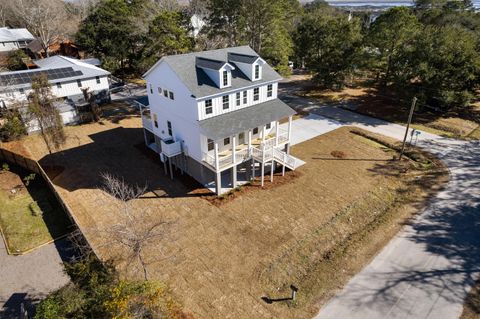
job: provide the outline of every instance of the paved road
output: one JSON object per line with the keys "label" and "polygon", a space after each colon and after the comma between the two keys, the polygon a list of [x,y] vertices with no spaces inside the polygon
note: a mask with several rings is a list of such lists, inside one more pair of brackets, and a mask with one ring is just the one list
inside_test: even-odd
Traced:
{"label": "paved road", "polygon": [[31,310],[35,304],[49,293],[67,284],[69,280],[68,276],[63,272],[62,257],[67,256],[67,245],[66,240],[61,240],[56,243],[49,244],[23,256],[12,256],[7,254],[3,241],[0,241],[0,318],[4,319],[15,318],[20,318],[20,303],[26,304],[26,309]]}
{"label": "paved road", "polygon": [[[316,317],[317,319],[340,318],[364,319],[391,318],[432,318],[453,319],[459,317],[468,291],[480,274],[480,143],[460,141],[443,138],[423,132],[418,145],[437,155],[450,168],[451,180],[446,187],[433,199],[430,204],[411,224],[407,226],[359,273],[351,279],[341,292],[324,306]],[[308,108],[311,112],[320,116],[311,121],[318,123],[318,127],[324,128],[327,122],[354,126],[402,140],[405,128],[401,126],[333,107],[318,107],[312,101],[300,98],[284,96],[284,100],[294,106]]]}

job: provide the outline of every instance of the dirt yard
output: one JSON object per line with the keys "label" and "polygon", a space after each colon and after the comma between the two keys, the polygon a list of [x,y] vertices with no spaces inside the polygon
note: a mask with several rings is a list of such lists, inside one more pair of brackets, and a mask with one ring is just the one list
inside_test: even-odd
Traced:
{"label": "dirt yard", "polygon": [[[354,274],[359,271],[400,228],[406,220],[421,208],[427,194],[424,190],[436,191],[445,179],[436,173],[422,171],[411,168],[409,163],[400,164],[390,161],[392,153],[380,145],[350,132],[348,128],[340,129],[293,147],[292,153],[308,163],[295,172],[297,176],[289,182],[262,189],[257,185],[219,207],[203,197],[204,192],[180,182],[177,176],[173,182],[165,174],[156,156],[148,156],[140,149],[143,139],[139,117],[130,116],[115,123],[107,120],[102,123],[67,128],[68,141],[63,151],[48,156],[38,137],[29,137],[22,145],[46,167],[59,166],[65,168],[53,180],[60,192],[72,209],[82,229],[103,258],[118,256],[118,247],[101,245],[107,240],[94,231],[95,227],[120,222],[117,215],[108,209],[112,199],[99,189],[101,172],[111,172],[133,184],[148,185],[148,193],[134,203],[140,207],[150,207],[151,213],[145,215],[145,224],[168,220],[172,226],[167,235],[149,246],[145,258],[150,276],[168,283],[187,309],[198,318],[308,318]],[[266,303],[261,297],[274,299],[289,297],[291,283],[299,288],[297,301]],[[332,151],[343,152],[346,157],[340,159],[331,155]],[[283,179],[277,175],[275,181]]]}

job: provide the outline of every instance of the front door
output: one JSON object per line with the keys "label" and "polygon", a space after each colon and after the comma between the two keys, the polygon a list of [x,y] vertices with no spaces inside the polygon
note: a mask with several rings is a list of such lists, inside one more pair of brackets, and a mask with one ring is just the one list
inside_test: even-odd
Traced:
{"label": "front door", "polygon": [[240,133],[239,132],[238,139],[238,143],[239,145],[244,144],[245,144],[245,136],[244,132]]}

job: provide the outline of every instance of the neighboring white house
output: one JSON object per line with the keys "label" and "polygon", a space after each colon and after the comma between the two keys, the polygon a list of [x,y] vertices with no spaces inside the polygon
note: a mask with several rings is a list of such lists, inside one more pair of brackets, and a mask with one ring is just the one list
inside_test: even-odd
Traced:
{"label": "neighboring white house", "polygon": [[0,52],[7,52],[25,48],[28,44],[35,39],[33,35],[25,28],[14,29],[10,29],[6,27],[2,27],[0,30]]}
{"label": "neighboring white house", "polygon": [[[257,53],[247,46],[224,49],[164,57],[155,64],[144,76],[147,83],[149,110],[142,112],[142,117],[146,143],[151,148],[159,153],[167,172],[167,162],[172,177],[172,164],[219,194],[250,180],[260,171],[263,186],[265,169],[273,173],[271,169],[276,163],[293,170],[304,162],[289,154],[292,115],[296,112],[277,98],[278,83],[281,78]],[[288,127],[281,128],[279,122],[283,119],[288,119]]]}
{"label": "neighboring white house", "polygon": [[[101,103],[110,99],[109,90],[109,72],[93,65],[76,59],[60,56],[54,56],[49,58],[33,61],[39,68],[27,70],[7,72],[0,73],[0,108],[8,108],[15,104],[26,102],[31,91],[32,78],[33,79],[40,74],[46,74],[51,85],[52,94],[60,100],[57,104],[65,125],[78,122],[78,115],[77,106],[85,103],[84,97],[82,89],[87,89],[92,92],[97,96],[97,102]],[[29,131],[34,131],[37,127],[33,124],[29,126]]]}

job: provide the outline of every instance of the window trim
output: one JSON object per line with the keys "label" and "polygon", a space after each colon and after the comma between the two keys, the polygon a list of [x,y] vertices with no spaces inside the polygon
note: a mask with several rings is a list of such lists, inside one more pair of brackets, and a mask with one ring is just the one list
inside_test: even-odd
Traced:
{"label": "window trim", "polygon": [[214,141],[212,139],[208,139],[207,137],[207,151],[211,151],[214,150],[215,146]]}
{"label": "window trim", "polygon": [[259,101],[260,99],[260,92],[258,87],[256,88],[254,88],[253,91],[253,100],[255,101]]}
{"label": "window trim", "polygon": [[248,104],[248,99],[247,90],[243,91],[243,104]]}
{"label": "window trim", "polygon": [[240,106],[241,104],[241,94],[242,93],[238,92],[236,94],[236,106]]}
{"label": "window trim", "polygon": [[213,113],[213,104],[212,99],[207,99],[209,100],[205,100],[205,114],[208,115]]}
{"label": "window trim", "polygon": [[273,84],[268,84],[267,87],[267,97],[272,97],[273,95]]}
{"label": "window trim", "polygon": [[228,75],[228,71],[224,70],[222,75],[222,79],[223,87],[225,87],[229,86]]}
{"label": "window trim", "polygon": [[260,79],[260,66],[259,64],[255,64],[254,71],[254,78],[255,80]]}
{"label": "window trim", "polygon": [[222,98],[222,106],[223,110],[228,110],[230,107],[230,102],[229,95],[223,95]]}
{"label": "window trim", "polygon": [[173,130],[171,122],[167,120],[167,126],[168,134],[169,136],[173,136]]}

